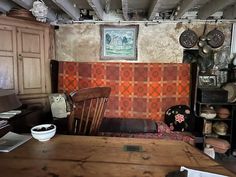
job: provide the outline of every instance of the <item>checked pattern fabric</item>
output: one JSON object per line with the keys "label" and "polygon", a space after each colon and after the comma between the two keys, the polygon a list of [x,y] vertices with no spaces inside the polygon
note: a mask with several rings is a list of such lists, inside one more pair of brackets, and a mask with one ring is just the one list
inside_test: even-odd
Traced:
{"label": "checked pattern fabric", "polygon": [[140,118],[145,118],[159,120],[164,120],[164,116],[165,112],[169,107],[180,104],[189,105],[190,77],[190,68],[189,64],[184,64],[180,63],[176,64],[170,63],[127,63],[95,62],[85,62],[81,63],[77,62],[69,62],[59,61],[59,83],[58,87],[60,92],[69,92],[83,88],[99,86],[109,86],[112,90],[105,114],[106,117]]}

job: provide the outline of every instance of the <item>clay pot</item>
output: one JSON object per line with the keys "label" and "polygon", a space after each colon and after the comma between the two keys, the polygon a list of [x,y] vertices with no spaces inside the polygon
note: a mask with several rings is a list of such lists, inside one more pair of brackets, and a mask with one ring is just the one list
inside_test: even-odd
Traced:
{"label": "clay pot", "polygon": [[221,107],[217,109],[216,110],[217,116],[220,118],[225,119],[229,117],[230,116],[230,112],[228,108]]}
{"label": "clay pot", "polygon": [[219,122],[215,122],[212,127],[213,127],[213,130],[216,134],[221,135],[226,135],[227,134],[228,126],[227,124],[221,121],[217,121]]}

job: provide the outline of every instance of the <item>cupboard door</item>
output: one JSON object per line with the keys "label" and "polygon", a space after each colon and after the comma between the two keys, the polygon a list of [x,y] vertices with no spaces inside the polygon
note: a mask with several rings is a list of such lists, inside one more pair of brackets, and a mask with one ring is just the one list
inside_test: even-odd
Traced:
{"label": "cupboard door", "polygon": [[22,94],[44,93],[45,93],[45,89],[44,56],[44,35],[43,31],[23,28],[17,28],[17,46],[19,73],[19,92]]}
{"label": "cupboard door", "polygon": [[17,68],[16,48],[16,28],[11,26],[4,25],[0,25],[0,40],[1,38],[0,47],[0,88],[2,89],[6,89],[13,90],[17,93],[18,93]]}

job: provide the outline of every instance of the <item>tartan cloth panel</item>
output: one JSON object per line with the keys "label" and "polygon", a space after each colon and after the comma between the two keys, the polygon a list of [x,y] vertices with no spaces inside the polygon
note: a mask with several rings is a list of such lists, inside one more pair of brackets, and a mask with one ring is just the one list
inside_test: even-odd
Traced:
{"label": "tartan cloth panel", "polygon": [[69,62],[59,61],[59,77],[58,88],[60,92],[69,92],[83,88],[99,86],[109,86],[112,90],[105,114],[106,117],[140,118],[147,118],[161,121],[164,120],[164,114],[167,109],[172,106],[182,104],[189,105],[190,93],[190,68],[189,64],[184,64],[180,63],[176,64],[172,63],[136,63],[90,62],[85,62],[81,63],[77,62]]}

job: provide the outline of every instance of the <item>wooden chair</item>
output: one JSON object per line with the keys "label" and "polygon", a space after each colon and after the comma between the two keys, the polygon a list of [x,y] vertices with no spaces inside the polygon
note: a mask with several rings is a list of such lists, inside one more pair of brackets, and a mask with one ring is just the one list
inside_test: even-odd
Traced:
{"label": "wooden chair", "polygon": [[68,124],[69,133],[71,134],[90,135],[96,135],[100,126],[104,113],[109,96],[111,91],[111,87],[93,87],[95,88],[90,88],[80,89],[79,91],[71,93],[71,99],[73,106],[71,113],[69,117]]}

